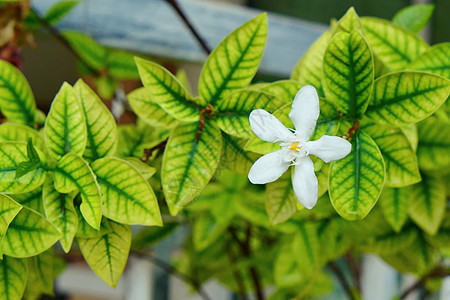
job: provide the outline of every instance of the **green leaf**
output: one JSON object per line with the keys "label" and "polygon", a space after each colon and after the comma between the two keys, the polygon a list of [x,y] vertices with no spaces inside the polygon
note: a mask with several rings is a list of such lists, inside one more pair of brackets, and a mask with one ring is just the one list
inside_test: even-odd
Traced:
{"label": "green leaf", "polygon": [[86,261],[95,273],[107,284],[112,287],[116,286],[125,267],[130,249],[131,243],[131,230],[130,226],[117,223],[110,221],[113,231],[100,237],[85,239],[78,239],[80,249]]}
{"label": "green leaf", "polygon": [[0,125],[0,141],[8,141],[27,142],[31,138],[32,138],[34,146],[40,150],[41,152],[46,153],[47,151],[44,141],[41,136],[39,132],[25,125],[14,123],[8,122]]}
{"label": "green leaf", "polygon": [[250,169],[253,164],[256,160],[258,156],[253,153],[245,151],[244,148],[247,143],[247,139],[241,139],[230,136],[222,131],[223,148],[223,152],[220,161],[220,165],[235,173],[242,175],[247,176]]}
{"label": "green leaf", "polygon": [[153,225],[162,226],[162,221],[157,200],[152,188],[139,171],[135,169],[131,163],[117,158],[103,158],[95,161],[91,165],[101,189],[103,197],[103,205],[102,207],[103,215],[115,221],[126,224],[135,225],[133,224],[146,225]]}
{"label": "green leaf", "polygon": [[[33,190],[44,183],[46,172],[42,167],[38,167],[34,172],[30,172],[20,178],[16,178],[16,171],[21,162],[29,161],[26,152],[27,145],[23,142],[0,142],[0,191],[7,194],[16,193],[24,193]],[[43,164],[45,164],[45,157],[41,152],[39,155],[43,160]]]}
{"label": "green leaf", "polygon": [[413,184],[419,182],[421,179],[416,156],[408,140],[401,130],[402,129],[386,127],[375,123],[371,123],[363,127],[364,131],[369,134],[378,146],[385,162],[386,168],[386,186],[395,187],[401,187]]}
{"label": "green leaf", "polygon": [[362,244],[357,246],[363,251],[379,254],[388,254],[397,252],[409,248],[414,243],[418,236],[418,231],[414,228],[412,229],[404,230],[399,233],[394,232],[390,232],[386,234],[368,238],[364,240]]}
{"label": "green leaf", "polygon": [[382,192],[380,196],[380,206],[384,216],[386,220],[396,232],[400,232],[403,226],[408,218],[408,211],[412,197],[410,188],[391,188],[385,187]]}
{"label": "green leaf", "polygon": [[416,72],[400,72],[386,75],[375,80],[372,97],[366,112],[366,115],[375,121],[381,124],[385,124],[397,127],[420,121],[424,119],[433,113],[445,102],[449,95],[450,91],[450,81],[442,77],[428,73]]}
{"label": "green leaf", "polygon": [[69,193],[77,190],[81,193],[82,203],[80,207],[81,212],[86,221],[95,229],[99,229],[102,215],[102,202],[100,188],[91,169],[86,161],[76,154],[68,153],[59,161],[54,171],[54,181],[56,190],[61,193]]}
{"label": "green leaf", "polygon": [[363,33],[363,28],[358,15],[355,10],[354,7],[350,7],[342,18],[336,23],[336,27],[334,29],[334,34],[336,34],[340,32],[345,32],[349,33],[353,30],[357,30],[358,32]]}
{"label": "green leaf", "polygon": [[134,58],[136,54],[131,52],[120,50],[115,50],[108,55],[107,66],[108,74],[115,79],[124,80],[139,80],[139,74]]}
{"label": "green leaf", "polygon": [[280,100],[286,103],[292,103],[297,93],[301,88],[302,84],[296,81],[292,80],[279,80],[281,81],[276,81],[262,87],[259,90],[275,96]]}
{"label": "green leaf", "polygon": [[325,31],[319,39],[315,41],[304,55],[302,59],[298,62],[294,69],[292,73],[291,78],[293,80],[299,81],[301,85],[311,85],[315,87],[320,97],[324,97],[324,94],[322,82],[323,71],[322,73],[323,65],[323,61],[324,55],[330,41],[331,37],[331,31]]}
{"label": "green leaf", "polygon": [[374,77],[374,65],[371,51],[366,41],[360,32],[354,30],[349,33],[343,32],[339,32],[334,36],[325,52],[323,70],[325,87],[325,93],[328,99],[342,110],[343,113],[349,115],[354,118],[361,116],[366,110],[372,88]]}
{"label": "green leaf", "polygon": [[115,153],[117,144],[117,127],[113,116],[108,109],[93,91],[80,78],[74,86],[74,91],[81,105],[80,105],[86,121],[86,129],[87,139],[85,151],[83,155],[88,161],[92,161],[98,158],[109,156]]}
{"label": "green leaf", "polygon": [[147,248],[161,241],[172,234],[178,226],[178,223],[168,223],[166,222],[163,227],[145,227],[133,235],[132,244],[132,249],[142,249]]}
{"label": "green leaf", "polygon": [[200,122],[180,124],[175,128],[170,137],[164,152],[162,168],[162,184],[164,188],[164,194],[170,210],[171,214],[174,215],[197,196],[205,187],[209,182],[216,170],[220,160],[222,149],[222,142],[221,133],[214,120],[206,119],[203,129],[199,135]]}
{"label": "green leaf", "polygon": [[429,171],[447,170],[448,171],[450,167],[450,125],[435,118],[428,118],[418,124],[418,131],[419,141],[417,153],[419,164],[421,169]]}
{"label": "green leaf", "polygon": [[21,300],[24,292],[27,280],[28,268],[27,260],[23,259],[19,259],[5,256],[0,262],[0,294],[4,300]]}
{"label": "green leaf", "polygon": [[54,226],[41,215],[25,207],[20,211],[10,224],[5,236],[1,243],[1,247],[5,255],[16,257],[30,257],[41,253],[51,247],[61,236]]}
{"label": "green leaf", "polygon": [[80,155],[84,153],[87,141],[86,130],[86,125],[85,118],[75,94],[71,86],[65,82],[53,101],[44,128],[45,142],[50,153],[54,159],[58,160],[67,153],[74,153]]}
{"label": "green leaf", "polygon": [[68,194],[61,194],[55,189],[54,182],[51,178],[48,178],[44,185],[42,197],[44,204],[46,219],[53,224],[58,231],[62,234],[60,242],[65,252],[68,253],[70,249],[76,232],[78,227],[78,218],[73,202],[75,195],[74,193]]}
{"label": "green leaf", "polygon": [[197,217],[192,226],[192,238],[194,247],[197,251],[201,251],[205,249],[224,236],[229,225],[231,220],[230,218],[217,218],[212,215],[207,213],[203,213]]}
{"label": "green leaf", "polygon": [[52,25],[54,25],[60,21],[67,15],[79,4],[79,0],[67,0],[63,1],[60,1],[54,4],[46,13],[45,18],[48,23]]}
{"label": "green leaf", "polygon": [[30,258],[28,262],[29,272],[28,278],[29,284],[31,280],[37,286],[40,291],[48,295],[54,295],[53,282],[56,276],[54,276],[54,259],[55,255],[53,249],[50,249],[36,256]]}
{"label": "green leaf", "polygon": [[246,87],[249,85],[255,74],[263,54],[267,36],[267,14],[263,13],[255,18],[247,22],[235,30],[224,39],[214,50],[209,56],[204,65],[199,80],[199,95],[209,103],[213,105],[231,91]]}
{"label": "green leaf", "polygon": [[427,51],[419,56],[407,66],[407,69],[428,72],[436,74],[446,78],[450,80],[450,43],[441,43],[433,46]]}
{"label": "green leaf", "polygon": [[12,198],[21,205],[31,209],[43,215],[45,214],[42,198],[42,186],[39,187],[29,192],[9,195]]}
{"label": "green leaf", "polygon": [[[1,242],[7,230],[9,225],[22,208],[22,206],[11,198],[5,195],[1,194],[0,195],[0,242]],[[1,251],[0,254],[1,256]]]}
{"label": "green leaf", "polygon": [[140,160],[136,158],[132,157],[127,157],[129,158],[125,158],[125,161],[130,164],[131,164],[133,168],[137,170],[146,180],[148,180],[157,172],[156,168],[152,167]]}
{"label": "green leaf", "polygon": [[318,237],[317,233],[317,229],[314,223],[304,223],[298,225],[298,232],[296,232],[292,242],[292,252],[295,253],[296,259],[303,276],[307,276],[313,274],[319,267],[320,260],[319,253],[320,246]]}
{"label": "green leaf", "polygon": [[89,36],[85,34],[74,31],[64,31],[62,34],[67,41],[70,45],[73,50],[82,58],[83,62],[93,69],[99,71],[105,67],[107,62],[107,50],[101,45],[97,43],[94,39]]}
{"label": "green leaf", "polygon": [[298,283],[302,281],[302,273],[299,269],[297,259],[293,256],[293,252],[292,240],[286,239],[281,244],[276,254],[274,261],[274,267],[273,274],[276,286],[281,287],[298,286]]}
{"label": "green leaf", "polygon": [[416,224],[429,234],[434,235],[438,230],[440,224],[444,216],[447,203],[446,196],[447,189],[446,188],[446,184],[445,178],[433,176],[423,174],[421,182],[409,188],[411,189],[411,196],[409,206],[409,214]]}
{"label": "green leaf", "polygon": [[[191,122],[199,120],[200,116],[199,111],[200,113],[199,107],[191,100],[191,96],[187,93],[181,83],[167,70],[163,67],[155,63],[136,57],[135,59],[140,74],[141,80],[150,96],[151,101],[147,100],[149,98],[143,98],[134,99],[135,103],[140,100],[144,103],[140,105],[144,105],[148,102],[157,104],[175,119],[187,122]],[[135,113],[140,114],[139,109]]]}
{"label": "green leaf", "polygon": [[416,59],[419,55],[427,50],[429,46],[419,37],[413,33],[386,20],[369,17],[360,18],[364,28],[366,38],[375,56],[377,56],[391,71],[395,71],[403,69],[411,62]]}
{"label": "green leaf", "polygon": [[410,144],[414,152],[418,151],[417,150],[418,144],[418,133],[416,124],[410,124],[400,127],[400,128]]}
{"label": "green leaf", "polygon": [[185,69],[179,68],[181,69],[178,69],[175,75],[175,76],[182,85],[186,91],[187,91],[190,95],[192,91],[191,90],[189,79]]}
{"label": "green leaf", "polygon": [[340,127],[340,122],[339,120],[341,117],[338,112],[334,105],[329,100],[321,98],[320,101],[320,114],[316,124],[316,127],[310,139],[311,140],[315,140],[319,139],[324,135],[328,135],[332,136],[337,135]]}
{"label": "green leaf", "polygon": [[434,4],[421,4],[419,5],[414,5],[408,6],[402,9],[395,14],[392,21],[395,24],[411,31],[415,33],[418,33],[427,25],[431,18],[434,10]]}
{"label": "green leaf", "polygon": [[[82,215],[80,211],[79,205],[74,207],[77,212],[78,220],[78,228],[75,237],[80,238],[90,238],[99,237],[112,232],[112,228],[110,224],[110,223],[106,217],[102,217],[101,225],[100,226],[100,230],[96,230],[86,222]],[[77,200],[77,198],[74,199]]]}
{"label": "green leaf", "polygon": [[293,191],[291,177],[288,171],[283,176],[276,181],[266,185],[266,192],[265,205],[267,213],[269,217],[270,222],[274,225],[281,223],[289,219],[297,210],[297,199]]}
{"label": "green leaf", "polygon": [[106,100],[110,100],[114,98],[115,93],[118,86],[118,81],[113,78],[106,75],[102,75],[96,78],[95,79],[95,84],[99,97]]}
{"label": "green leaf", "polygon": [[36,103],[30,86],[23,74],[18,69],[8,62],[4,60],[0,60],[0,109],[2,113],[8,120],[33,127],[36,109]]}
{"label": "green leaf", "polygon": [[344,218],[348,220],[359,220],[364,218],[370,211],[377,201],[384,183],[385,177],[385,167],[382,155],[378,147],[371,137],[362,131],[360,131],[352,139],[352,150],[349,155],[342,159],[332,163],[329,176],[329,193],[331,201],[337,212]]}
{"label": "green leaf", "polygon": [[252,90],[241,90],[229,94],[218,103],[217,124],[221,130],[231,135],[242,138],[248,138],[252,136],[252,130],[249,121],[249,114],[255,109],[264,109],[270,112],[281,106],[284,104],[274,96],[263,92]]}
{"label": "green leaf", "polygon": [[174,118],[164,110],[155,102],[146,88],[138,88],[131,92],[127,95],[127,99],[133,110],[144,122],[151,126],[159,127],[172,128],[177,125],[177,120]]}
{"label": "green leaf", "polygon": [[41,163],[39,155],[34,147],[32,142],[32,138],[31,137],[28,141],[27,146],[27,156],[29,160],[24,162],[21,162],[18,166],[16,170],[16,179],[20,178],[26,174],[35,170],[42,165],[41,164]]}

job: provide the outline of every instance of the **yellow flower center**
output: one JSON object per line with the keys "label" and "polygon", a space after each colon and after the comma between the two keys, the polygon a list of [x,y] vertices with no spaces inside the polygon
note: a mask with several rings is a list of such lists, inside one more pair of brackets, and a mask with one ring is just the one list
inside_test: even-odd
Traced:
{"label": "yellow flower center", "polygon": [[289,146],[289,149],[294,151],[299,152],[299,150],[303,147],[299,146],[301,147],[297,146],[299,145],[299,142],[297,142],[293,143],[293,144]]}

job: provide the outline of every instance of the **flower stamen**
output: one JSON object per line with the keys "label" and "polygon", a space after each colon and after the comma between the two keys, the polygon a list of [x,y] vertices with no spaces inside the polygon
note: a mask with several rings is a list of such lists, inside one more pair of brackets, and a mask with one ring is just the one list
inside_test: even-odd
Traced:
{"label": "flower stamen", "polygon": [[299,147],[298,144],[299,146],[299,142],[297,142],[293,143],[293,144],[289,146],[289,149],[294,151],[299,152],[300,149],[302,149],[302,146]]}

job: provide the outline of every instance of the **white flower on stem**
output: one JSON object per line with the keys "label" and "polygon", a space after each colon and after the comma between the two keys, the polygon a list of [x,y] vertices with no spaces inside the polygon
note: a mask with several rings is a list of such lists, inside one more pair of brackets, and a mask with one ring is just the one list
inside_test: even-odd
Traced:
{"label": "white flower on stem", "polygon": [[262,140],[274,143],[280,143],[281,149],[263,156],[257,160],[249,171],[248,178],[253,184],[265,184],[277,180],[291,165],[295,167],[292,182],[295,194],[302,205],[309,209],[315,206],[318,196],[318,181],[314,171],[314,165],[309,155],[315,155],[326,163],[344,158],[351,152],[351,144],[346,140],[340,137],[323,135],[318,141],[308,141],[315,130],[317,120],[320,112],[318,94],[313,86],[308,85],[301,88],[295,97],[289,116],[295,126],[295,130],[286,128],[275,116],[262,109],[252,110],[249,119],[252,130]]}

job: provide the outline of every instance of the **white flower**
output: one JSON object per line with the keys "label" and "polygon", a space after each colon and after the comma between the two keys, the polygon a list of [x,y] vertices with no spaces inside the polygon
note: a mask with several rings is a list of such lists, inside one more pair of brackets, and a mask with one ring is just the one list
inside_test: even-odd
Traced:
{"label": "white flower", "polygon": [[323,135],[318,141],[308,141],[314,131],[320,111],[318,94],[313,86],[308,85],[301,88],[295,97],[289,116],[295,126],[295,130],[288,129],[273,115],[262,109],[252,110],[249,119],[252,130],[261,139],[268,142],[279,142],[282,149],[263,156],[257,160],[249,171],[248,178],[253,184],[265,184],[277,180],[291,165],[295,166],[292,182],[295,194],[302,205],[309,209],[315,206],[318,196],[318,181],[314,171],[314,165],[309,155],[315,155],[326,163],[344,158],[351,152],[351,144],[346,140],[340,137]]}

